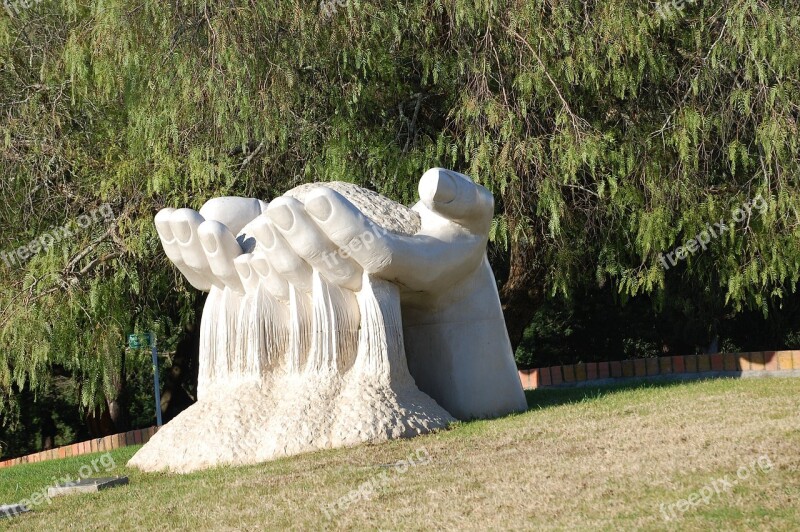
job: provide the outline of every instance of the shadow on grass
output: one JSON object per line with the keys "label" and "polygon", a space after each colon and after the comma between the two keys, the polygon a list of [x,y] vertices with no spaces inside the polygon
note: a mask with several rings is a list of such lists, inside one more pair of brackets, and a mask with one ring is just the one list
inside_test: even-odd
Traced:
{"label": "shadow on grass", "polygon": [[642,379],[616,384],[591,386],[556,388],[542,388],[525,391],[529,411],[567,404],[577,403],[594,400],[617,393],[642,389],[667,388],[687,385],[699,382],[698,380],[689,381],[683,380],[663,380],[655,381]]}

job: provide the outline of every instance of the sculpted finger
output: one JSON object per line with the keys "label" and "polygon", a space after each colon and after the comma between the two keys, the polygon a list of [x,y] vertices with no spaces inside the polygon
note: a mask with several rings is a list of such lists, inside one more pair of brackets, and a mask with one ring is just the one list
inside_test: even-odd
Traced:
{"label": "sculpted finger", "polygon": [[156,228],[164,250],[169,260],[173,263],[192,286],[201,291],[210,291],[212,284],[206,277],[187,266],[183,258],[180,247],[170,227],[170,219],[175,210],[174,208],[167,208],[158,212],[154,220]]}
{"label": "sculpted finger", "polygon": [[267,290],[275,297],[284,301],[288,301],[290,297],[289,283],[271,267],[269,262],[265,256],[260,253],[255,253],[251,262],[251,266],[264,284]]}
{"label": "sculpted finger", "polygon": [[294,251],[327,279],[337,285],[356,291],[360,289],[361,283],[362,269],[357,262],[340,253],[339,247],[335,245],[311,218],[302,203],[293,198],[283,196],[272,201],[266,212],[273,226],[277,228]]}
{"label": "sculpted finger", "polygon": [[246,293],[252,293],[257,290],[259,282],[259,277],[252,265],[253,255],[248,253],[237,256],[234,260],[234,265]]}
{"label": "sculpted finger", "polygon": [[376,274],[385,271],[392,262],[393,252],[393,243],[396,236],[374,223],[365,216],[349,201],[339,193],[326,187],[319,187],[310,192],[306,198],[305,209],[317,226],[338,249],[336,257],[344,256],[355,260],[367,273]]}
{"label": "sculpted finger", "polygon": [[310,292],[312,288],[312,267],[297,254],[272,225],[266,215],[261,215],[250,226],[254,236],[263,254],[272,269],[283,278],[303,292]]}
{"label": "sculpted finger", "polygon": [[205,221],[199,213],[191,209],[182,208],[175,211],[171,214],[169,226],[179,247],[183,261],[189,267],[204,277],[215,286],[222,288],[223,284],[212,272],[198,234],[199,226]]}
{"label": "sculpted finger", "polygon": [[244,288],[233,260],[242,254],[242,250],[236,239],[226,226],[217,221],[206,221],[200,225],[197,232],[212,273],[228,287],[240,293],[244,293]]}
{"label": "sculpted finger", "polygon": [[213,220],[218,221],[225,225],[234,235],[238,234],[246,225],[262,213],[266,208],[268,204],[260,200],[251,198],[231,197],[218,197],[207,201],[200,210],[199,213],[205,220]]}
{"label": "sculpted finger", "polygon": [[494,202],[492,194],[485,188],[475,183],[466,175],[442,168],[433,168],[424,173],[419,184],[419,191],[421,202],[430,210],[462,226],[472,233],[482,235],[488,235],[494,211]]}

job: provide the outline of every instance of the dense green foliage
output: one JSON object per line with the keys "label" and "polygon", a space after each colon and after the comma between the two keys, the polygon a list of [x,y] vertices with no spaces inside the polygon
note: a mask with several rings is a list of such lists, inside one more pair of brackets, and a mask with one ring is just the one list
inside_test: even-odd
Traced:
{"label": "dense green foliage", "polygon": [[[707,1],[662,20],[651,3],[634,0],[419,1],[399,2],[352,0],[327,18],[313,2],[292,0],[248,2],[46,0],[0,18],[0,250],[11,251],[108,203],[115,220],[95,223],[19,265],[4,268],[0,286],[0,419],[14,421],[23,388],[43,397],[53,388],[55,373],[73,381],[82,407],[106,409],[129,390],[129,374],[146,371],[123,347],[126,332],[155,329],[170,354],[195,320],[200,301],[161,254],[151,218],[162,206],[199,206],[210,197],[227,194],[269,198],[300,182],[336,179],[357,182],[410,204],[418,177],[427,167],[442,165],[468,173],[495,192],[498,210],[492,233],[492,259],[498,272],[512,341],[516,342],[549,295],[569,306],[583,290],[608,289],[617,307],[631,296],[644,297],[650,312],[689,305],[691,317],[705,324],[708,341],[721,321],[750,308],[766,314],[794,292],[800,275],[800,154],[797,131],[800,106],[800,6],[785,1]],[[658,258],[721,219],[730,221],[737,207],[761,194],[767,210],[748,217],[703,250],[665,271]]]}

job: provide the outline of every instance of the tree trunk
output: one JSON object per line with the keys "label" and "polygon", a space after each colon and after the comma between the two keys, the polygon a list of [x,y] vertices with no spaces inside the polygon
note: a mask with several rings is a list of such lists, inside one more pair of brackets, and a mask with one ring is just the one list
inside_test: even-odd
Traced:
{"label": "tree trunk", "polygon": [[48,410],[42,409],[41,414],[40,428],[41,432],[41,442],[42,450],[49,450],[55,448],[55,440],[57,433],[57,428],[52,416],[52,412]]}
{"label": "tree trunk", "polygon": [[172,419],[196,401],[199,359],[199,334],[202,312],[207,298],[207,294],[198,293],[194,299],[195,322],[188,325],[180,341],[177,346],[172,366],[166,376],[162,392],[163,419],[165,423]]}
{"label": "tree trunk", "polygon": [[196,396],[189,395],[191,391],[196,390],[197,378],[197,363],[199,355],[199,318],[197,323],[188,327],[177,347],[172,366],[166,375],[162,393],[163,419],[165,423],[172,419],[196,401]]}
{"label": "tree trunk", "polygon": [[116,433],[127,432],[130,428],[129,414],[128,410],[129,404],[127,386],[126,361],[126,355],[127,351],[123,348],[121,356],[121,365],[119,379],[115,384],[116,392],[116,399],[108,401],[110,418],[113,423]]}
{"label": "tree trunk", "polygon": [[113,422],[109,413],[109,408],[98,409],[87,412],[86,421],[87,427],[89,431],[90,438],[97,438],[115,434],[115,427]]}
{"label": "tree trunk", "polygon": [[513,242],[511,246],[510,267],[507,281],[503,285],[500,291],[500,296],[506,324],[512,347],[515,351],[522,341],[525,330],[531,322],[536,310],[543,300],[543,285],[540,279],[541,275],[535,267],[530,244],[522,242]]}

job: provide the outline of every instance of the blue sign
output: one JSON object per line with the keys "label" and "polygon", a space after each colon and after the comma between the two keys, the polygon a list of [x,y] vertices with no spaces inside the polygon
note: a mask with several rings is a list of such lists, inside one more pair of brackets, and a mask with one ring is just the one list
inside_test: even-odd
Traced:
{"label": "blue sign", "polygon": [[147,333],[145,334],[130,334],[128,337],[128,344],[129,348],[133,349],[148,348],[152,347],[152,333]]}

